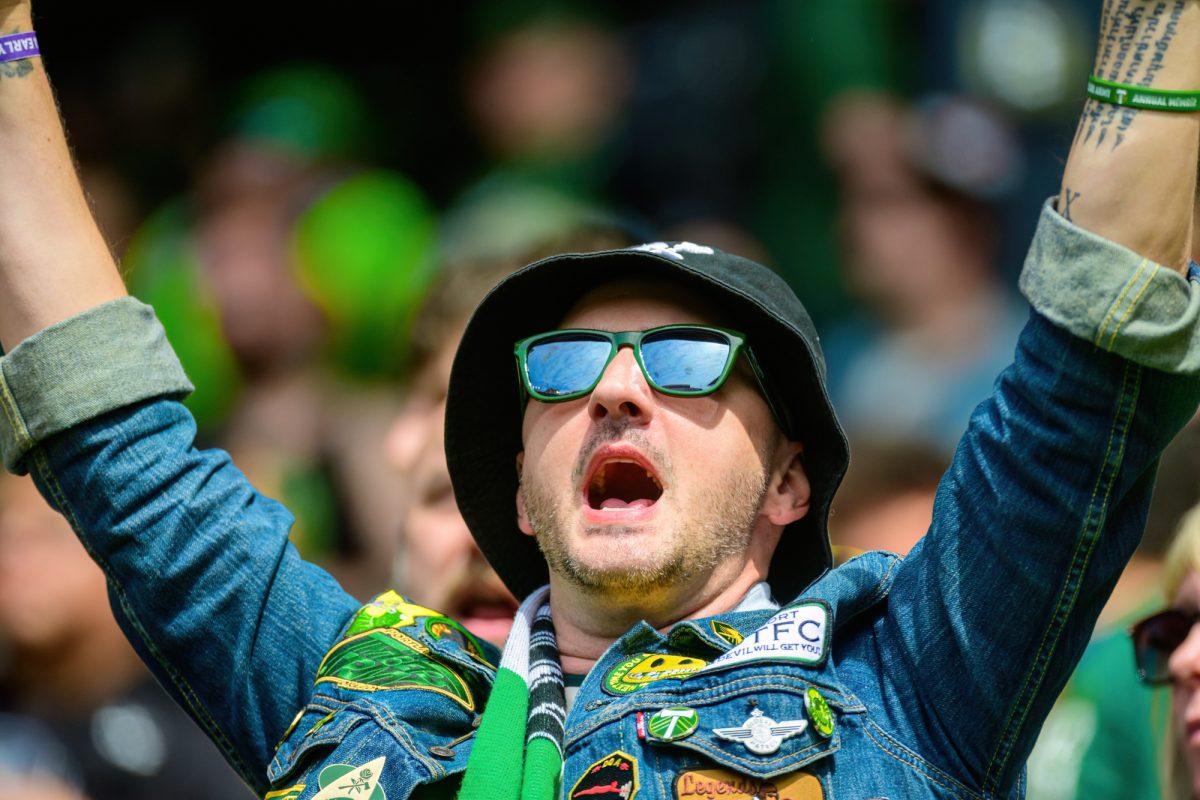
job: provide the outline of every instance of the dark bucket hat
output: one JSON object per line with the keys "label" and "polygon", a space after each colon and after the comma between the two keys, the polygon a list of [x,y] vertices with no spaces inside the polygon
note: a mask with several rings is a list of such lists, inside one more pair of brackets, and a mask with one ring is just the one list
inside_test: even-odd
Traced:
{"label": "dark bucket hat", "polygon": [[849,458],[847,441],[828,398],[825,367],[814,325],[793,290],[773,270],[749,260],[700,245],[655,243],[634,248],[554,256],[514,272],[491,291],[475,311],[465,331],[452,368],[446,410],[446,457],[458,505],[478,545],[509,589],[520,599],[548,581],[548,567],[533,538],[518,531],[515,501],[518,485],[515,456],[522,449],[520,398],[513,348],[519,338],[555,328],[569,309],[588,291],[621,278],[667,279],[712,300],[746,337],[790,423],[789,437],[805,444],[804,462],[813,492],[809,514],[786,528],[770,565],[769,581],[778,600],[789,602],[833,563],[827,527],[831,500],[845,473]]}

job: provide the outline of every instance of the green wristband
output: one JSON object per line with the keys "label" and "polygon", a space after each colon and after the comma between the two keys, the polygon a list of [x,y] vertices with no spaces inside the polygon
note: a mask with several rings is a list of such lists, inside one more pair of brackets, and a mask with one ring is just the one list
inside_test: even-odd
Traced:
{"label": "green wristband", "polygon": [[1137,109],[1186,113],[1200,111],[1200,91],[1184,91],[1162,90],[1124,84],[1090,76],[1087,87],[1087,94],[1090,98],[1117,106]]}

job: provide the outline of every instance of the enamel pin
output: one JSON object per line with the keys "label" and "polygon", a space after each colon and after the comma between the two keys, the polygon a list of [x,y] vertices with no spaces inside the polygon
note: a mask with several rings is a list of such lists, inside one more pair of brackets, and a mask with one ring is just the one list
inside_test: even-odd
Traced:
{"label": "enamel pin", "polygon": [[777,752],[783,740],[804,732],[808,725],[808,720],[794,720],[779,722],[765,716],[761,710],[755,708],[749,717],[741,726],[726,728],[714,728],[713,733],[720,738],[743,743],[750,752],[760,755],[769,755]]}

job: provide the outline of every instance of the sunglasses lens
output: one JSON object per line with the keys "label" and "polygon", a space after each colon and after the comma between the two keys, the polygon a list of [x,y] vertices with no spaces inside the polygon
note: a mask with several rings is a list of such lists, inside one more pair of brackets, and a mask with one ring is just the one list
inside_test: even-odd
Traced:
{"label": "sunglasses lens", "polygon": [[529,347],[525,357],[528,381],[533,390],[544,397],[562,397],[580,393],[590,389],[602,372],[611,350],[611,345],[606,339],[592,335],[566,333],[537,341]]}
{"label": "sunglasses lens", "polygon": [[1192,620],[1190,616],[1179,610],[1170,609],[1143,620],[1134,627],[1132,634],[1138,668],[1146,681],[1154,683],[1167,682],[1170,677],[1168,666],[1170,656],[1189,635],[1192,625]]}
{"label": "sunglasses lens", "polygon": [[641,356],[648,375],[658,389],[668,392],[696,393],[714,390],[719,386],[730,358],[732,347],[728,338],[719,332],[700,329],[672,329],[648,334],[641,343]]}

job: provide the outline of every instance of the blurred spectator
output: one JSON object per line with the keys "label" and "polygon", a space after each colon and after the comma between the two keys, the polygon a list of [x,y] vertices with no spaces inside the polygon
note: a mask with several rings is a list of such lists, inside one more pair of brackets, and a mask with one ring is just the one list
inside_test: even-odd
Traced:
{"label": "blurred spectator", "polygon": [[[249,797],[249,793],[207,738],[147,673],[120,630],[109,607],[105,577],[80,546],[64,518],[49,509],[28,478],[0,476],[0,639],[5,657],[0,679],[0,705],[9,713],[39,719],[65,749],[65,755],[52,746],[38,746],[34,727],[15,720],[0,726],[0,767],[20,775],[45,774],[68,783],[77,774],[82,790],[93,800],[133,800],[166,796],[204,800]],[[26,755],[16,755],[21,743]]]}
{"label": "blurred spectator", "polygon": [[933,504],[938,484],[948,465],[948,458],[940,451],[919,442],[868,440],[856,442],[852,453],[851,466],[839,491],[830,525],[830,537],[837,546],[856,551],[883,550],[905,555],[927,531],[932,521]]}
{"label": "blurred spectator", "polygon": [[435,283],[417,317],[413,332],[413,376],[403,410],[394,421],[385,443],[389,459],[410,494],[401,532],[402,550],[395,582],[408,596],[459,621],[476,635],[502,647],[518,604],[483,557],[458,510],[446,464],[443,436],[445,400],[454,355],[468,320],[476,305],[495,284],[521,266],[552,254],[613,248],[631,244],[629,237],[617,228],[578,224],[568,233],[562,233],[514,258],[449,265]]}
{"label": "blurred spectator", "polygon": [[[1200,420],[1187,427],[1164,452],[1145,534],[1140,545],[1118,581],[1085,653],[1045,724],[1029,762],[1029,796],[1034,800],[1159,800],[1168,700],[1164,691],[1139,684],[1132,668],[1133,655],[1126,629],[1136,619],[1163,605],[1164,562],[1176,528],[1185,511],[1200,501]],[[1168,579],[1171,597],[1179,584]]]}
{"label": "blurred spectator", "polygon": [[1003,288],[995,262],[998,231],[986,197],[1018,168],[1019,158],[1001,125],[982,110],[956,100],[938,100],[912,109],[881,95],[845,97],[828,118],[826,150],[842,184],[841,228],[847,283],[866,311],[834,331],[826,342],[831,392],[853,443],[856,437],[896,437],[928,443],[950,453],[961,436],[973,408],[989,394],[995,378],[1010,363],[1027,311]]}
{"label": "blurred spectator", "polygon": [[26,782],[49,789],[56,787],[73,792],[80,789],[82,778],[75,760],[58,739],[38,719],[9,713],[0,713],[0,798],[29,796],[18,793],[17,789],[28,789]]}
{"label": "blurred spectator", "polygon": [[298,65],[270,72],[250,83],[231,125],[231,135],[213,151],[187,203],[152,220],[127,257],[134,292],[155,306],[199,391],[189,402],[208,438],[229,451],[260,490],[285,502],[297,516],[292,539],[307,557],[321,561],[360,597],[376,593],[386,584],[395,555],[395,526],[402,509],[378,445],[398,405],[392,385],[404,366],[405,337],[412,310],[430,278],[435,234],[433,213],[421,192],[402,176],[354,166],[366,147],[370,125],[363,101],[346,79],[327,69]]}
{"label": "blurred spectator", "polygon": [[630,82],[630,64],[620,37],[600,15],[584,4],[483,2],[474,9],[481,41],[478,54],[465,72],[464,100],[479,137],[495,161],[485,174],[459,197],[446,216],[441,256],[448,263],[517,256],[529,241],[554,235],[567,217],[574,218],[605,192],[613,165],[612,140],[620,120]]}
{"label": "blurred spectator", "polygon": [[1196,741],[1196,691],[1200,684],[1200,646],[1195,624],[1197,612],[1200,607],[1200,505],[1185,516],[1166,556],[1162,586],[1166,608],[1138,622],[1131,631],[1138,657],[1138,668],[1149,682],[1169,684],[1169,712],[1150,719],[1154,732],[1165,734],[1162,784],[1164,788],[1163,798],[1192,798],[1200,795],[1200,746]]}

